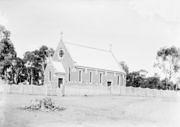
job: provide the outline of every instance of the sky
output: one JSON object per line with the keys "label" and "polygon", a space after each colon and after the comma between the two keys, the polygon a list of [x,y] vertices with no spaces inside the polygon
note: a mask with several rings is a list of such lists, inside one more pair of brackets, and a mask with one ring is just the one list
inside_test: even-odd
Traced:
{"label": "sky", "polygon": [[0,24],[4,25],[12,32],[11,38],[19,57],[23,57],[24,52],[33,50],[38,48],[42,45],[46,45],[55,49],[61,37],[59,33],[63,32],[63,40],[68,42],[86,45],[98,48],[108,49],[110,44],[112,44],[112,50],[118,61],[125,61],[129,67],[130,71],[134,71],[144,69],[151,73],[154,73],[153,65],[156,59],[156,54],[159,49],[163,47],[174,46],[180,47],[180,15],[179,0],[0,0]]}

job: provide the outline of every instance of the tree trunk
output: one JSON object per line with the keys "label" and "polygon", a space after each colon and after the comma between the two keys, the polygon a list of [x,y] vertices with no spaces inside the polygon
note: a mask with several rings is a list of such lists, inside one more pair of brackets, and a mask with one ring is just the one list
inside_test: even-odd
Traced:
{"label": "tree trunk", "polygon": [[31,75],[30,73],[31,76],[30,85],[34,84],[33,83],[33,73],[31,68]]}

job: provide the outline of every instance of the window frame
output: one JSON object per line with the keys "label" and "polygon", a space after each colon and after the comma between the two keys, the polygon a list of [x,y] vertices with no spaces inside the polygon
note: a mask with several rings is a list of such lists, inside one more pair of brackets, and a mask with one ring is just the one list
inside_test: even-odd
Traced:
{"label": "window frame", "polygon": [[69,66],[68,73],[68,81],[71,82],[71,70]]}
{"label": "window frame", "polygon": [[92,84],[93,78],[93,74],[91,70],[89,73],[89,83]]}
{"label": "window frame", "polygon": [[[65,54],[64,49],[60,48],[62,49],[59,49],[58,55],[61,60],[63,58]],[[62,53],[62,54],[61,55],[61,53]]]}
{"label": "window frame", "polygon": [[118,73],[117,78],[117,85],[120,85],[120,75]]}
{"label": "window frame", "polygon": [[103,72],[99,72],[99,83],[102,84],[103,82]]}
{"label": "window frame", "polygon": [[82,82],[82,70],[78,70],[78,80],[81,84]]}

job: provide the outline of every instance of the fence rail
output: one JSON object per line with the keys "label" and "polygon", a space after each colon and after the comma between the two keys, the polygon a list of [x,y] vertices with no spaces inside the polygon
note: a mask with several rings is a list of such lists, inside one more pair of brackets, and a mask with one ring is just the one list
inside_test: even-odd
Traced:
{"label": "fence rail", "polygon": [[115,95],[132,96],[150,97],[175,97],[179,96],[180,98],[180,93],[178,91],[164,90],[160,90],[145,88],[140,88],[128,87],[124,87],[120,86],[114,87],[109,88],[105,86],[83,86],[75,85],[65,86],[65,95]]}
{"label": "fence rail", "polygon": [[145,88],[124,87],[121,86],[111,87],[96,85],[66,85],[60,89],[54,88],[48,88],[44,86],[28,85],[22,85],[24,84],[16,85],[8,85],[1,81],[0,84],[0,92],[10,93],[23,94],[43,95],[64,95],[71,96],[75,95],[79,96],[90,95],[115,95],[132,96],[151,97],[180,97],[180,92],[176,91],[166,90],[160,90]]}

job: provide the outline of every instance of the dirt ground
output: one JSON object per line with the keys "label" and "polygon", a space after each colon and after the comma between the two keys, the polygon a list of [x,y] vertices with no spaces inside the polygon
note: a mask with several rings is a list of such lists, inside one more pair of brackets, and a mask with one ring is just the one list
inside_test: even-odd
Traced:
{"label": "dirt ground", "polygon": [[180,125],[180,98],[151,98],[119,96],[81,96],[83,97],[77,96],[73,97],[71,96],[59,97],[55,96],[51,97],[55,102],[56,104],[66,108],[64,111],[56,112],[27,111],[22,110],[21,107],[29,103],[31,99],[38,98],[43,98],[44,96],[27,95],[7,94],[0,94],[0,127],[107,127],[143,127],[176,127]]}

